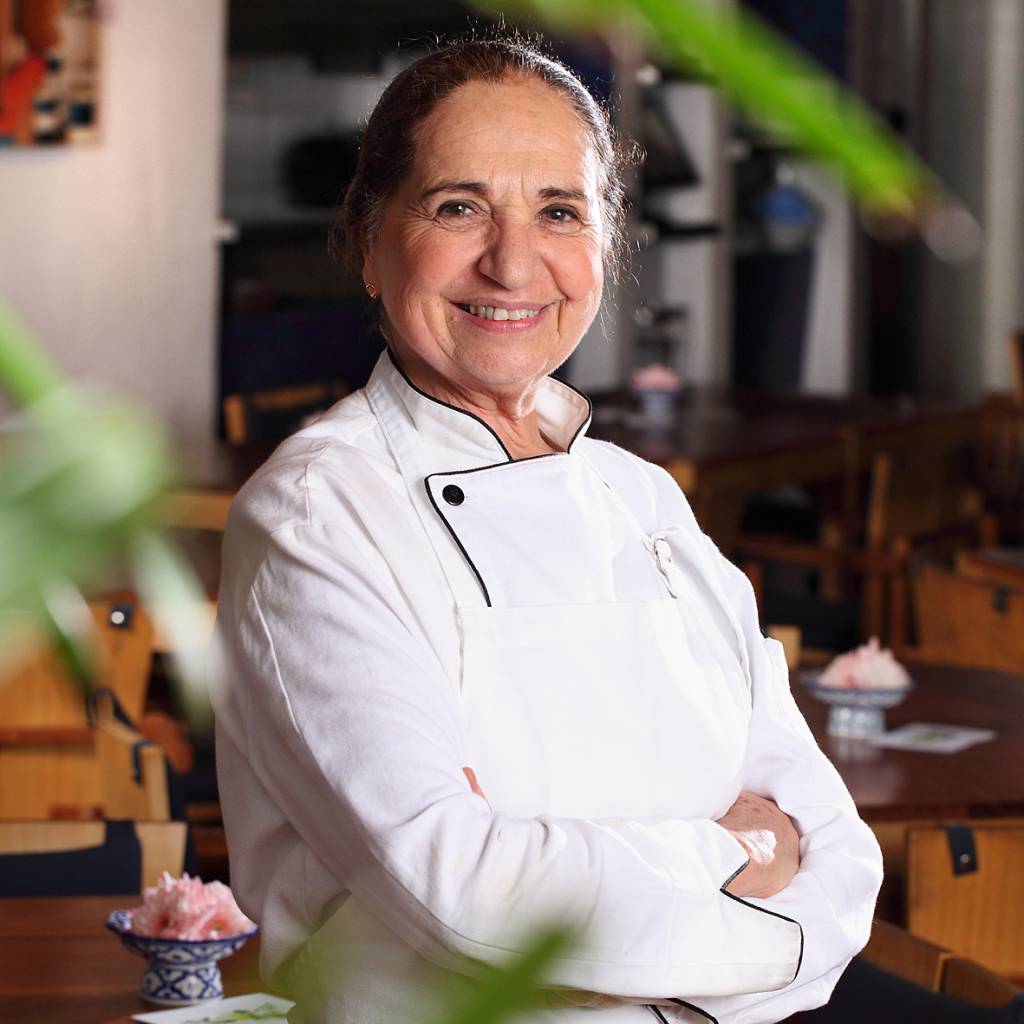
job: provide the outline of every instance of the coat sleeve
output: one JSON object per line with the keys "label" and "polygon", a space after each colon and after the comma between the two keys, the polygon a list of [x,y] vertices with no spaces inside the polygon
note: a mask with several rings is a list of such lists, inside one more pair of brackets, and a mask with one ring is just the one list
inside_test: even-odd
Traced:
{"label": "coat sleeve", "polygon": [[[394,577],[382,571],[363,535],[348,526],[303,525],[270,533],[246,586],[224,586],[218,631],[223,666],[220,705],[253,772],[309,849],[365,907],[428,960],[461,971],[472,961],[499,962],[523,948],[524,935],[551,921],[574,925],[577,943],[549,972],[551,985],[644,1000],[697,991],[719,995],[768,991],[790,983],[800,956],[800,927],[724,896],[720,888],[746,863],[746,852],[727,831],[711,820],[588,820],[551,817],[517,818],[493,811],[466,783],[457,684],[448,678]],[[825,808],[806,810],[830,847]],[[802,750],[804,735],[795,733],[791,742]]]}
{"label": "coat sleeve", "polygon": [[702,537],[727,603],[737,617],[748,659],[752,686],[752,712],[742,787],[773,800],[793,819],[800,835],[801,867],[790,884],[774,897],[744,901],[760,910],[782,914],[799,922],[804,932],[803,956],[795,977],[785,988],[760,994],[693,1000],[712,1016],[738,1024],[778,1021],[793,1013],[825,1004],[848,962],[867,942],[882,874],[881,852],[873,833],[861,819],[840,775],[818,746],[790,691],[788,670],[780,643],[761,635],[753,591],[745,575],[720,554],[710,541]]}

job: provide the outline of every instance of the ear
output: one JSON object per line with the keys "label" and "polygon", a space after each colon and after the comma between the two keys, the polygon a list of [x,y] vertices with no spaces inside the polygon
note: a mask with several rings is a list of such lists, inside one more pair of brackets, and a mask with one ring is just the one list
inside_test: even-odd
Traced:
{"label": "ear", "polygon": [[379,277],[377,264],[376,247],[368,245],[364,243],[361,247],[363,262],[361,275],[365,287],[372,285],[379,289]]}

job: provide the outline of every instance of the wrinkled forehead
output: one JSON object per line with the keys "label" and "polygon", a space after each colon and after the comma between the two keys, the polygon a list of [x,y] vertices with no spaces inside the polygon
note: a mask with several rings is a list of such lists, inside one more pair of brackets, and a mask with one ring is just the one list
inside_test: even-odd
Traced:
{"label": "wrinkled forehead", "polygon": [[488,181],[498,185],[516,180],[540,187],[574,188],[586,192],[591,200],[599,199],[603,184],[604,171],[590,131],[568,98],[556,88],[529,76],[492,82],[470,81],[443,98],[418,127],[415,140],[415,155],[410,175],[418,186],[434,179]]}

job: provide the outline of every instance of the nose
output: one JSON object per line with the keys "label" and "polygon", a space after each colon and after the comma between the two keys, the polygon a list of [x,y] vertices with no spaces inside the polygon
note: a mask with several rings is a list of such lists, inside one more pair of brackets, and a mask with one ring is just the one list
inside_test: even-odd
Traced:
{"label": "nose", "polygon": [[478,263],[480,272],[506,290],[514,291],[522,288],[533,280],[538,256],[531,224],[506,222],[492,222],[486,245]]}

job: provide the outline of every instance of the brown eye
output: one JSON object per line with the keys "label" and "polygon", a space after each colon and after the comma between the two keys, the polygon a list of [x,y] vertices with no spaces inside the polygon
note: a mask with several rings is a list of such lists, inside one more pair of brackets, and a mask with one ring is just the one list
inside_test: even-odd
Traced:
{"label": "brown eye", "polygon": [[569,207],[560,206],[546,208],[543,212],[544,218],[550,223],[560,228],[575,228],[580,225],[581,219],[577,211]]}
{"label": "brown eye", "polygon": [[442,204],[438,209],[436,216],[447,219],[463,219],[475,211],[469,202],[453,200]]}

